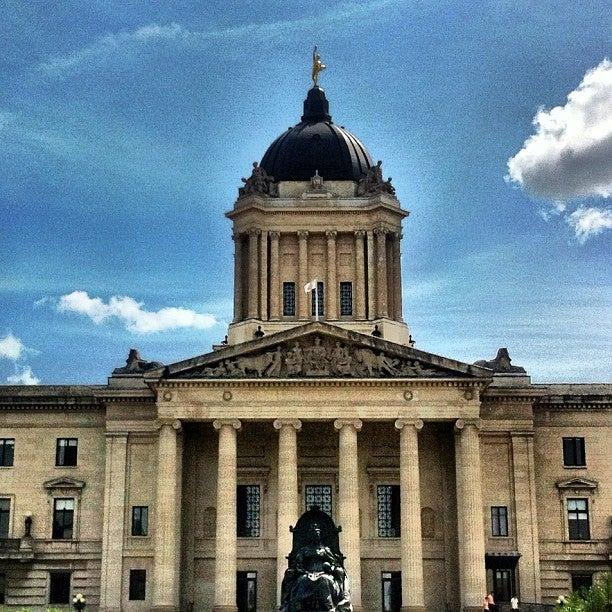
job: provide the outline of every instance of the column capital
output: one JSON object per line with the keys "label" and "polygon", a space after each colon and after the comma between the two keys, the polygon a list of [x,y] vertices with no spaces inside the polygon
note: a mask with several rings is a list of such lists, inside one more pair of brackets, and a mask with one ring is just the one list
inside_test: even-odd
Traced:
{"label": "column capital", "polygon": [[356,431],[360,431],[362,427],[362,421],[357,418],[353,419],[345,418],[341,418],[334,421],[334,425],[335,429],[340,430],[346,426],[353,427]]}
{"label": "column capital", "polygon": [[158,430],[165,426],[170,426],[178,432],[182,430],[182,422],[178,419],[166,418],[162,418],[157,420],[157,428]]}
{"label": "column capital", "polygon": [[385,235],[390,232],[389,231],[389,230],[383,227],[378,227],[373,230],[375,235],[380,236]]}
{"label": "column capital", "polygon": [[238,431],[241,427],[241,421],[238,419],[217,419],[213,421],[213,425],[214,429],[219,430],[225,426],[229,426]]}
{"label": "column capital", "polygon": [[269,235],[272,240],[278,240],[280,237],[280,232],[276,231],[271,231],[270,230]]}
{"label": "column capital", "polygon": [[300,240],[304,240],[308,238],[309,232],[306,230],[301,230],[297,232],[298,237]]}
{"label": "column capital", "polygon": [[243,234],[240,232],[233,232],[231,237],[234,242],[240,240]]}
{"label": "column capital", "polygon": [[480,419],[458,419],[455,423],[455,433],[459,433],[468,427],[474,427],[478,430],[482,429],[481,428],[481,423]]}
{"label": "column capital", "polygon": [[361,238],[365,237],[366,233],[366,231],[364,230],[358,230],[354,232],[354,234],[355,236]]}
{"label": "column capital", "polygon": [[335,230],[327,230],[325,233],[325,234],[328,239],[328,240],[333,239],[335,239],[337,236],[337,231]]}
{"label": "column capital", "polygon": [[261,234],[261,230],[256,228],[251,228],[253,229],[249,229],[248,232],[249,236],[258,236]]}
{"label": "column capital", "polygon": [[297,419],[291,419],[287,418],[287,419],[280,418],[273,421],[273,427],[278,430],[279,430],[286,426],[291,426],[297,431],[301,430],[302,426],[301,420]]}
{"label": "column capital", "polygon": [[418,418],[400,418],[395,421],[395,428],[401,431],[405,426],[413,426],[417,432],[423,428],[424,424],[423,420]]}

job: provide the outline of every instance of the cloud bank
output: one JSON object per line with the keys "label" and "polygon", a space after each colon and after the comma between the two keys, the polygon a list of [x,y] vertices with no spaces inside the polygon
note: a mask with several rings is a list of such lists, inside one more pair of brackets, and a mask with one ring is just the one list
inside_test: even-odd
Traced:
{"label": "cloud bank", "polygon": [[[568,94],[566,104],[549,109],[541,108],[533,119],[535,133],[525,141],[521,150],[508,160],[508,180],[517,184],[536,196],[553,202],[556,212],[562,212],[569,201],[585,197],[608,198],[612,195],[612,62],[605,58],[600,64],[586,73],[577,88]],[[565,217],[575,230],[577,238],[582,242],[610,227],[610,210],[605,208],[580,208]]]}
{"label": "cloud bank", "polygon": [[381,11],[389,6],[401,4],[404,0],[370,0],[363,2],[347,2],[337,5],[322,13],[294,19],[278,20],[274,22],[254,23],[232,27],[204,30],[192,30],[177,23],[162,24],[152,23],[133,30],[107,34],[96,39],[88,45],[64,55],[54,56],[38,64],[38,69],[50,76],[60,77],[98,65],[113,58],[123,58],[132,56],[150,45],[171,44],[175,46],[197,50],[206,48],[213,44],[217,46],[222,43],[228,43],[230,50],[240,40],[264,42],[284,41],[291,35],[315,28],[322,34],[329,28],[336,32],[344,24],[352,29],[355,23],[373,20],[382,16]]}
{"label": "cloud bank", "polygon": [[[20,361],[27,352],[33,352],[31,349],[27,349],[21,340],[11,333],[7,333],[4,337],[0,338],[0,359],[4,359],[14,362]],[[37,385],[41,381],[34,375],[30,366],[18,367],[17,363],[14,363],[15,374],[7,376],[6,381],[8,384],[29,385]]]}
{"label": "cloud bank", "polygon": [[40,384],[40,380],[34,375],[30,366],[26,366],[14,375],[7,376],[7,381],[9,384],[24,385],[36,385]]}
{"label": "cloud bank", "polygon": [[567,221],[574,229],[577,239],[583,244],[587,239],[601,233],[607,229],[612,229],[612,208],[584,207],[579,207],[577,210],[567,216]]}
{"label": "cloud bank", "polygon": [[606,59],[586,73],[578,87],[568,95],[566,104],[547,110],[541,107],[533,121],[537,132],[526,140],[521,150],[507,162],[509,179],[544,199],[564,201],[579,197],[596,196],[607,198],[612,194],[612,62]]}
{"label": "cloud bank", "polygon": [[57,306],[58,311],[64,313],[77,313],[88,317],[96,324],[101,324],[113,319],[119,320],[125,327],[129,331],[142,334],[147,334],[181,328],[207,329],[218,323],[213,315],[198,313],[190,309],[170,307],[154,311],[143,310],[143,304],[128,296],[112,296],[106,304],[100,297],[90,297],[86,291],[75,291],[61,297]]}
{"label": "cloud bank", "polygon": [[14,361],[19,360],[25,351],[25,347],[21,340],[9,332],[7,335],[0,339],[0,358],[8,359]]}

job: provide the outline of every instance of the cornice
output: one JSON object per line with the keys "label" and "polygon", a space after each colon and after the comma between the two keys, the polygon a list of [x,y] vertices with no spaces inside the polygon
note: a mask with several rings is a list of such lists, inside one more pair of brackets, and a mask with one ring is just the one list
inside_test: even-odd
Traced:
{"label": "cornice", "polygon": [[275,388],[282,387],[352,387],[356,386],[363,387],[433,387],[484,388],[488,381],[480,380],[455,378],[443,379],[403,378],[390,379],[368,378],[363,379],[331,378],[313,379],[309,378],[273,379],[254,379],[164,379],[151,382],[151,386],[155,388],[232,388],[271,387]]}

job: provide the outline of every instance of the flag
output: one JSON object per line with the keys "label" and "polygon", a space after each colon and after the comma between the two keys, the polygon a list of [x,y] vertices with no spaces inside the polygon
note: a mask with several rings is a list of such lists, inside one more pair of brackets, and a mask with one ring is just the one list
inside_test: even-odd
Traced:
{"label": "flag", "polygon": [[308,283],[304,286],[304,290],[306,294],[312,291],[317,289],[317,283],[318,283],[317,279],[315,279]]}

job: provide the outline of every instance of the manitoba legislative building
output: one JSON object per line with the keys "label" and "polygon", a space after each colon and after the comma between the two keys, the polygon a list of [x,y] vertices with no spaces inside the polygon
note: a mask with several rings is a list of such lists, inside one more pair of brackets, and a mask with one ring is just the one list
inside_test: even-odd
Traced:
{"label": "manitoba legislative building", "polygon": [[488,592],[500,603],[517,596],[523,610],[543,609],[560,595],[594,582],[610,568],[611,543],[612,384],[535,384],[504,348],[471,365],[415,347],[402,311],[401,252],[404,211],[392,185],[360,140],[332,120],[325,92],[316,85],[308,91],[300,122],[280,135],[250,171],[229,213],[234,247],[234,315],[224,340],[207,353],[167,365],[144,359],[133,349],[104,385],[0,386],[0,604],[8,608],[53,609],[71,606],[75,593],[82,593],[90,610],[217,611],[481,611]]}

